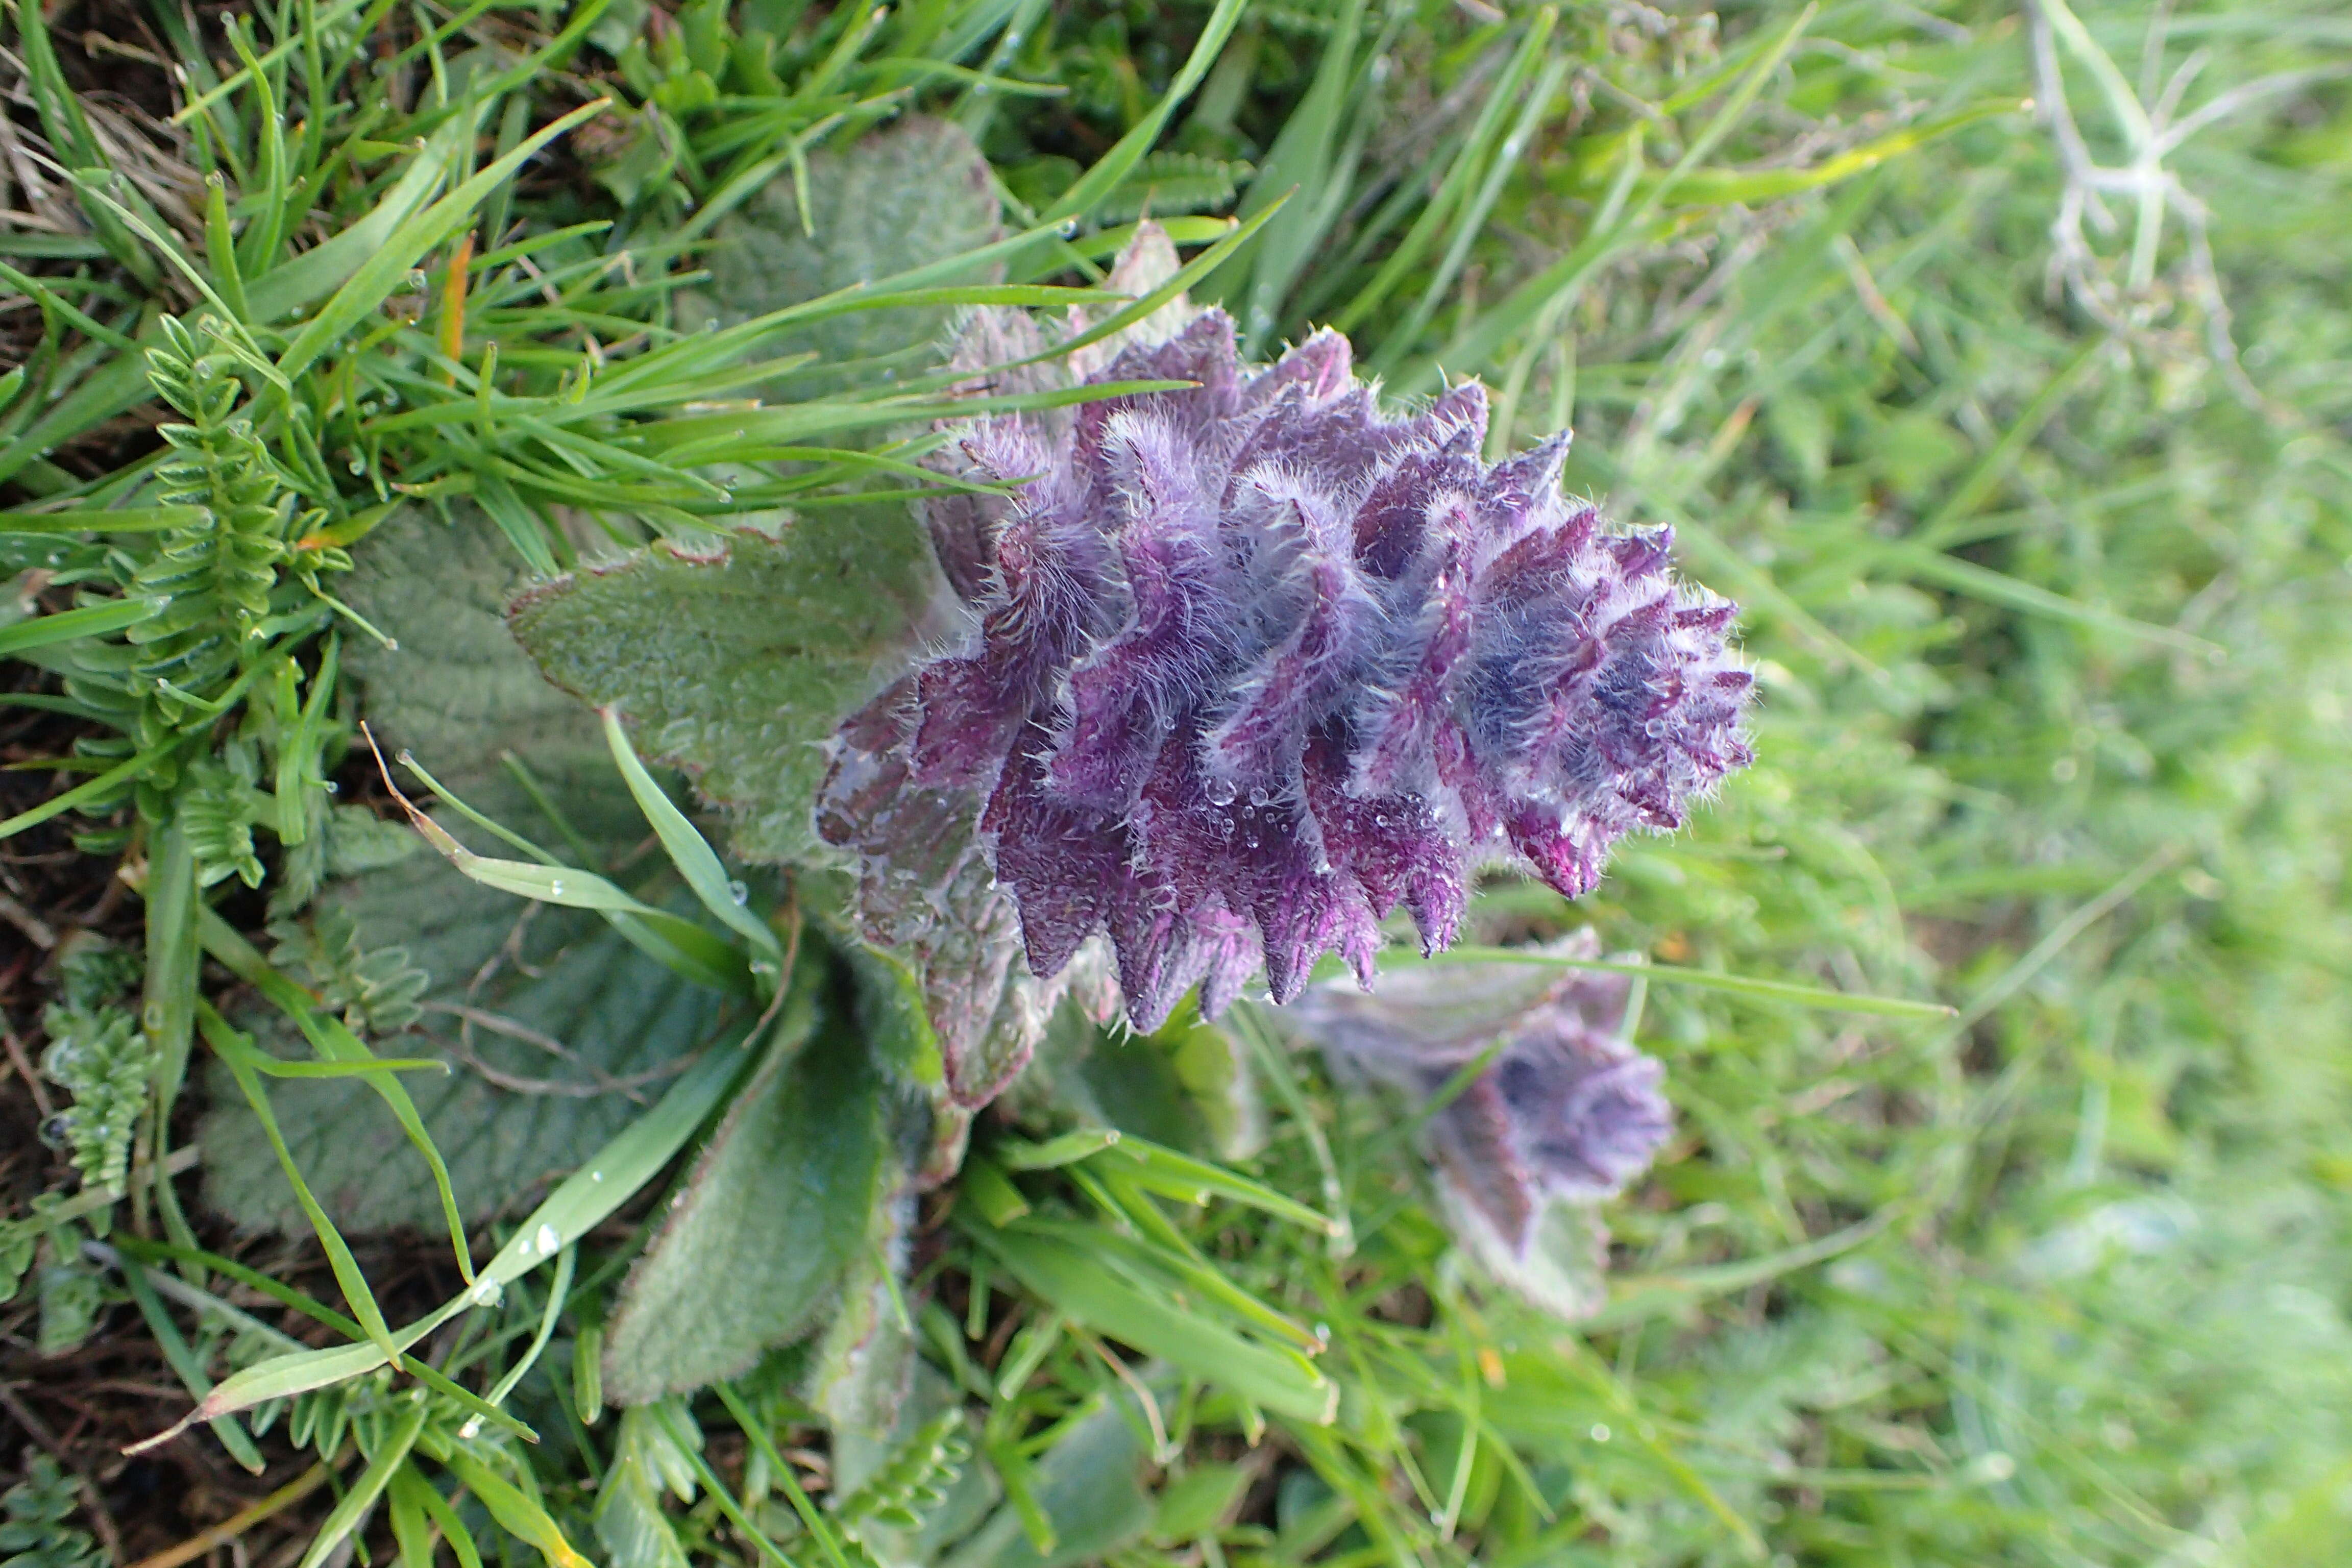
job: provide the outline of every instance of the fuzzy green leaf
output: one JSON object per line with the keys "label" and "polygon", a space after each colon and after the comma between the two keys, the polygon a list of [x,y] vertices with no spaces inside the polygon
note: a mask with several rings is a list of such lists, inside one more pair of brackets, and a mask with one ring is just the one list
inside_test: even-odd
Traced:
{"label": "fuzzy green leaf", "polygon": [[1162,1358],[1260,1406],[1309,1425],[1328,1425],[1337,1415],[1339,1389],[1315,1366],[1295,1351],[1254,1341],[1202,1310],[1202,1304],[1156,1282],[1148,1287],[1104,1267],[1104,1255],[1083,1226],[1028,1216],[999,1229],[958,1215],[958,1222],[1018,1281],[1063,1316]]}
{"label": "fuzzy green leaf", "polygon": [[837,1295],[841,1272],[866,1241],[868,1217],[881,1195],[889,1165],[883,1083],[855,1032],[837,1022],[818,1023],[814,997],[803,994],[800,1026],[780,1021],[767,1060],[730,1108],[646,1252],[632,1270],[607,1326],[602,1384],[608,1400],[634,1405],[747,1371],[763,1351],[803,1331]]}
{"label": "fuzzy green leaf", "polygon": [[845,1433],[877,1439],[894,1430],[906,1405],[919,1362],[900,1279],[906,1271],[906,1237],[912,1216],[911,1194],[886,1194],[871,1205],[858,1239],[863,1243],[838,1290],[838,1310],[813,1348],[803,1392],[810,1405],[823,1415],[837,1437]]}
{"label": "fuzzy green leaf", "polygon": [[920,529],[901,505],[826,509],[791,522],[780,538],[747,531],[733,535],[720,555],[688,554],[663,545],[527,590],[511,611],[514,634],[556,685],[622,713],[641,752],[686,767],[704,795],[734,814],[733,853],[751,861],[804,860],[821,852],[811,825],[812,804],[827,765],[822,747],[839,721],[894,677],[920,638],[941,631],[945,591]]}
{"label": "fuzzy green leaf", "polygon": [[[689,310],[728,325],[950,258],[997,240],[1003,233],[992,171],[967,133],[950,122],[919,117],[807,158],[806,229],[794,177],[779,176],[715,226],[707,260],[712,280]],[[952,313],[945,307],[867,311],[844,315],[779,336],[764,351],[774,355],[814,351],[826,365],[886,355],[929,342],[941,335]],[[821,366],[790,378],[790,395],[796,400],[846,388],[851,381]],[[989,282],[1001,276],[1001,268],[982,264],[967,277],[946,277],[940,282]]]}
{"label": "fuzzy green leaf", "polygon": [[[720,1023],[724,1002],[643,955],[595,913],[536,905],[467,881],[430,854],[331,881],[319,897],[320,918],[351,919],[362,952],[398,948],[432,978],[415,1030],[383,1038],[388,1055],[446,1058],[457,1070],[408,1083],[425,1126],[446,1161],[467,1219],[480,1220],[610,1138],[651,1103]],[[511,749],[598,858],[614,858],[645,837],[645,824],[612,763],[593,715],[544,682],[506,630],[502,612],[516,570],[512,556],[481,518],[459,509],[454,527],[410,511],[380,527],[347,590],[355,607],[400,643],[398,651],[355,645],[349,660],[372,725],[389,749],[410,748],[463,796],[510,826],[553,841],[564,837],[500,759]],[[438,1224],[441,1217],[426,1165],[364,1085],[346,1079],[277,1083],[270,1096],[293,1155],[337,1226],[354,1232]],[[235,1096],[222,1095],[203,1127],[207,1202],[241,1224],[287,1227],[303,1223],[273,1158]],[[243,1019],[282,1055],[307,1055],[275,1016],[249,1014]],[[636,888],[650,902],[692,908],[682,888]]]}
{"label": "fuzzy green leaf", "polygon": [[[644,822],[614,765],[595,718],[546,681],[516,647],[503,613],[523,573],[487,517],[467,503],[452,502],[446,524],[415,508],[390,517],[373,532],[345,588],[350,602],[400,645],[393,650],[357,637],[346,645],[345,666],[363,693],[362,710],[389,757],[404,749],[474,806],[500,820],[555,838],[524,785],[501,761],[509,751],[524,760],[537,784],[560,803],[583,837],[635,844],[646,836]],[[436,867],[442,880],[454,884],[454,874]]]}

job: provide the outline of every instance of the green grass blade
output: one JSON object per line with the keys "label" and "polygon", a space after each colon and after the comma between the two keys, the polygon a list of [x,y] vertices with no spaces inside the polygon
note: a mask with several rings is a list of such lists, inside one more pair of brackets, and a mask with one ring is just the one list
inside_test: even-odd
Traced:
{"label": "green grass blade", "polygon": [[247,70],[259,143],[252,177],[243,193],[248,204],[257,202],[259,208],[250,218],[236,260],[244,271],[257,269],[278,253],[289,194],[288,186],[290,176],[285,134],[285,114],[269,71],[258,66],[246,17],[231,15],[223,31]]}
{"label": "green grass blade", "polygon": [[[1348,331],[1377,308],[1420,261],[1455,213],[1504,137],[1508,110],[1536,69],[1559,18],[1556,6],[1540,7],[1493,92],[1488,94],[1438,188],[1405,236],[1368,283],[1334,318],[1333,325]],[[1432,280],[1432,289],[1441,293],[1445,276],[1443,268]]]}
{"label": "green grass blade", "polygon": [[[472,1287],[389,1337],[397,1354],[471,1307],[490,1305],[505,1285],[555,1258],[652,1182],[692,1137],[749,1061],[753,1032],[746,1027],[716,1043],[677,1079],[655,1106],[592,1155],[522,1221],[512,1243],[497,1253]],[[364,1376],[390,1361],[382,1344],[366,1342],[274,1357],[226,1378],[186,1418],[141,1447],[162,1443],[198,1421]]]}
{"label": "green grass blade", "polygon": [[316,1568],[353,1532],[375,1504],[397,1470],[405,1465],[423,1431],[428,1411],[420,1403],[394,1417],[390,1431],[360,1476],[350,1485],[317,1531],[301,1559],[298,1568]]}
{"label": "green grass blade", "polygon": [[406,1471],[393,1476],[388,1484],[386,1512],[400,1568],[433,1568],[436,1547],[432,1523],[416,1489],[430,1486],[422,1478]]}
{"label": "green grass blade", "polygon": [[[119,1268],[134,1301],[165,1358],[192,1397],[201,1400],[213,1387],[202,1363],[163,1307],[142,1267],[133,1258],[120,1256]],[[234,1415],[213,1423],[213,1433],[234,1460],[250,1474],[261,1475],[268,1468],[251,1437]]]}
{"label": "green grass blade", "polygon": [[1839,184],[1916,150],[1944,136],[1995,117],[2030,111],[2032,101],[2002,97],[1987,100],[1892,132],[1807,166],[1762,170],[1702,169],[1689,172],[1675,182],[1668,205],[1718,205],[1735,203],[1759,205]]}
{"label": "green grass blade", "polygon": [[537,863],[481,857],[465,847],[394,788],[393,794],[420,834],[463,875],[483,886],[538,901],[599,912],[634,946],[691,982],[747,997],[759,993],[742,952],[685,917],[644,903],[600,875],[563,866],[461,803],[404,752],[402,763],[424,780],[437,796],[478,824],[539,857]]}
{"label": "green grass blade", "polygon": [[1941,549],[1948,531],[1991,500],[2013,471],[2018,459],[2096,368],[2110,346],[2105,339],[2093,339],[2085,343],[2040,387],[2022,410],[1916,531],[1915,539]]}
{"label": "green grass blade", "polygon": [[[691,982],[749,998],[758,994],[743,954],[722,938],[670,911],[656,910],[658,920],[648,920],[623,910],[601,910],[604,919],[631,943]],[[530,856],[541,867],[568,874],[569,868],[541,847],[485,816],[457,796],[404,751],[398,761],[429,786],[436,797],[465,818]],[[507,763],[530,794],[586,859],[589,854],[560,811],[520,761],[509,753]]]}
{"label": "green grass blade", "polygon": [[995,1161],[983,1152],[968,1153],[959,1175],[959,1201],[972,1203],[988,1223],[1000,1228],[1032,1212],[1032,1206]]}
{"label": "green grass blade", "polygon": [[0,657],[14,655],[83,637],[121,630],[154,618],[168,606],[165,598],[116,600],[30,618],[7,626],[0,626]]}
{"label": "green grass blade", "polygon": [[2157,644],[2218,662],[2227,658],[2227,649],[2195,635],[2101,610],[2035,584],[1960,558],[1933,551],[1893,545],[1880,551],[1882,558],[1916,578],[2004,607]]}
{"label": "green grass blade", "polygon": [[799,1568],[793,1558],[781,1548],[750,1517],[726,1483],[703,1458],[700,1445],[688,1439],[668,1401],[652,1405],[653,1414],[680,1455],[684,1457],[709,1499],[753,1547],[781,1568]]}
{"label": "green grass blade", "polygon": [[354,1317],[369,1337],[371,1350],[383,1363],[394,1359],[405,1345],[396,1345],[362,1271],[344,1239],[310,1191],[284,1141],[254,1063],[262,1054],[250,1038],[231,1027],[207,1003],[197,1003],[197,1023],[203,1036],[226,1067],[259,1123],[298,1201],[328,1258],[331,1268]]}
{"label": "green grass blade", "polygon": [[24,77],[19,91],[27,98],[93,231],[115,260],[150,289],[161,280],[154,260],[124,232],[114,211],[91,200],[96,182],[114,180],[119,175],[99,143],[79,98],[67,80],[56,54],[47,20],[37,6],[33,13],[16,12],[16,31]]}
{"label": "green grass blade", "polygon": [[476,174],[430,206],[396,226],[304,326],[276,363],[278,374],[290,379],[304,371],[360,322],[374,312],[424,256],[442,244],[472,219],[477,208],[502,181],[547,144],[604,110],[610,100],[602,98],[574,110],[531,134],[511,153]]}
{"label": "green grass blade", "polygon": [[178,739],[136,754],[90,780],[0,822],[1,841],[92,800],[107,797],[122,784],[141,776],[179,748]]}
{"label": "green grass blade", "polygon": [[[1487,363],[1559,299],[1573,297],[1599,267],[1638,241],[1649,229],[1654,214],[1683,179],[1698,167],[1743,118],[1768,79],[1777,71],[1815,15],[1816,7],[1810,4],[1775,35],[1674,166],[1612,223],[1600,223],[1565,258],[1521,285],[1448,346],[1447,358],[1454,363]],[[1399,379],[1402,390],[1418,391],[1433,381],[1436,367],[1427,364]]]}
{"label": "green grass blade", "polygon": [[[303,989],[268,964],[251,944],[211,910],[203,908],[198,914],[198,935],[205,951],[257,990],[293,1022],[325,1066],[362,1077],[392,1111],[410,1143],[425,1161],[433,1176],[459,1271],[470,1284],[473,1273],[461,1213],[446,1165],[406,1089],[393,1075],[394,1068],[380,1059],[338,1018],[318,1015]],[[306,1076],[297,1070],[282,1076]]]}
{"label": "green grass blade", "polygon": [[451,1547],[461,1568],[484,1568],[484,1560],[467,1522],[439,1490],[409,1469],[397,1475],[394,1484],[403,1486]]}
{"label": "green grass blade", "polygon": [[1248,1177],[1132,1135],[1127,1135],[1106,1146],[1099,1158],[1118,1170],[1122,1179],[1146,1190],[1196,1205],[1204,1205],[1213,1197],[1254,1208],[1320,1235],[1336,1236],[1340,1232],[1335,1220]]}
{"label": "green grass blade", "polygon": [[[241,68],[191,100],[171,117],[171,123],[182,125],[244,85],[254,71],[274,66],[284,60],[301,40],[291,35],[255,59],[248,59]],[[373,0],[344,0],[315,15],[315,26],[331,26],[346,21],[371,4]]]}
{"label": "green grass blade", "polygon": [[271,323],[323,298],[349,281],[370,258],[379,255],[441,186],[454,154],[464,144],[464,126],[454,122],[439,129],[414,155],[401,175],[370,210],[315,247],[246,282],[246,294],[255,324]]}
{"label": "green grass blade", "polygon": [[717,853],[651,776],[633,749],[616,711],[608,706],[600,712],[610,752],[640,809],[655,829],[676,868],[708,910],[751,942],[753,951],[768,962],[770,985],[778,983],[784,952],[774,931],[750,910],[740,883],[730,878]]}
{"label": "green grass blade", "polygon": [[1084,216],[1122,182],[1155,143],[1178,107],[1191,96],[1211,68],[1246,8],[1247,0],[1219,0],[1185,62],[1159,102],[1042,216],[1046,223]]}
{"label": "green grass blade", "polygon": [[1586,1322],[1590,1330],[1612,1329],[1685,1310],[1699,1301],[1746,1290],[1844,1255],[1875,1237],[1916,1208],[1930,1194],[1916,1201],[1901,1201],[1840,1230],[1766,1256],[1666,1274],[1631,1276],[1611,1281],[1610,1302]]}
{"label": "green grass blade", "polygon": [[[235,337],[239,358],[271,382],[281,394],[290,395],[292,385],[266,357],[252,338],[240,314],[170,233],[90,184],[84,192],[86,198],[105,206],[125,228],[136,235],[184,276],[218,312],[221,325]],[[78,180],[77,184],[89,185],[89,182]]]}
{"label": "green grass blade", "polygon": [[169,505],[141,508],[82,509],[38,512],[12,511],[0,513],[0,534],[37,536],[77,532],[143,533],[165,531],[203,522],[208,515],[205,508],[184,505]]}
{"label": "green grass blade", "polygon": [[544,1352],[558,1327],[569,1296],[579,1250],[576,1244],[567,1247],[559,1254],[556,1269],[537,1331],[523,1355],[501,1376],[488,1396],[488,1404],[500,1406]]}
{"label": "green grass blade", "polygon": [[1413,952],[1383,953],[1383,968],[1423,964],[1515,963],[1622,974],[1659,983],[1685,984],[1763,1001],[1787,1004],[1826,1011],[1911,1019],[1942,1019],[1956,1016],[1957,1009],[1943,1004],[1841,992],[1787,982],[1658,964],[1624,963],[1566,957],[1527,949],[1463,945],[1424,959]]}
{"label": "green grass blade", "polygon": [[1001,1230],[973,1221],[960,1210],[955,1217],[971,1237],[1022,1284],[1070,1320],[1166,1360],[1253,1403],[1312,1426],[1328,1425],[1339,1410],[1339,1389],[1304,1358],[1290,1350],[1253,1343],[1222,1326],[1143,1290],[1105,1270],[1085,1249],[1026,1219]]}
{"label": "green grass blade", "polygon": [[[164,1245],[118,1236],[112,1245],[120,1251],[151,1264],[175,1262],[223,1275],[355,1341],[365,1337],[358,1323],[314,1299],[243,1264],[192,1246]],[[467,1409],[470,1413],[527,1442],[537,1443],[538,1436],[530,1426],[460,1385],[432,1366],[404,1353],[396,1363],[400,1370]]]}
{"label": "green grass blade", "polygon": [[[753,410],[736,414],[686,416],[646,426],[643,437],[650,449],[667,450],[716,437],[735,436],[753,449],[852,429],[1045,409],[1156,392],[1187,390],[1196,384],[1181,380],[1143,379],[1057,388],[1034,393],[949,399],[910,398],[903,402],[878,402],[863,405],[808,405]],[[702,460],[717,460],[715,452]]]}
{"label": "green grass blade", "polygon": [[1213,272],[1280,211],[1288,199],[1286,195],[1275,200],[1258,214],[1244,221],[1156,289],[1072,338],[1055,342],[1049,350],[1021,363],[1025,363],[1059,358],[1076,350],[1106,339],[1143,320],[1184,292],[1191,285]]}
{"label": "green grass blade", "polygon": [[[1155,1264],[1216,1303],[1220,1303],[1260,1331],[1284,1342],[1303,1354],[1317,1355],[1326,1347],[1324,1340],[1234,1282],[1205,1258],[1157,1205],[1150,1194],[1124,1173],[1105,1172],[1102,1196],[1110,1200],[1108,1209],[1114,1218],[1132,1225],[1143,1239],[1162,1250]],[[1081,1168],[1076,1176],[1085,1179],[1087,1168]],[[1313,1227],[1328,1230],[1328,1222]]]}
{"label": "green grass blade", "polygon": [[[112,359],[75,385],[4,447],[0,447],[0,479],[11,479],[79,435],[149,400],[153,394],[139,355],[125,353]],[[157,341],[152,316],[138,338],[142,343]]]}
{"label": "green grass blade", "polygon": [[[1155,221],[1173,244],[1180,246],[1208,245],[1234,228],[1237,220],[1229,217],[1173,216]],[[1071,251],[1086,259],[1098,261],[1114,258],[1134,240],[1140,225],[1130,224],[1092,233],[1067,242]]]}
{"label": "green grass blade", "polygon": [[729,1382],[714,1383],[712,1388],[742,1434],[762,1456],[808,1532],[815,1538],[834,1568],[855,1568],[832,1521],[811,1502],[788,1460],[778,1451],[772,1436]]}
{"label": "green grass blade", "polygon": [[1121,1142],[1124,1134],[1113,1128],[1082,1128],[1036,1144],[1015,1139],[1004,1139],[989,1145],[992,1155],[1009,1171],[1034,1171],[1055,1169],[1085,1160]]}
{"label": "green grass blade", "polygon": [[267,1066],[257,1062],[257,1068],[268,1077],[293,1079],[334,1079],[368,1077],[378,1073],[434,1072],[446,1076],[454,1070],[449,1063],[443,1058],[372,1058],[364,1062],[286,1061],[269,1060]]}
{"label": "green grass blade", "polygon": [[[185,1078],[200,999],[201,964],[196,920],[202,906],[194,854],[184,820],[176,816],[155,833],[143,882],[145,974],[141,1015],[142,1029],[154,1062],[149,1080],[153,1107],[148,1125],[153,1163],[163,1165],[177,1097]],[[157,1182],[155,1191],[166,1234],[176,1243],[192,1246],[194,1239],[170,1182]]]}
{"label": "green grass blade", "polygon": [[[1318,63],[1313,82],[1267,152],[1238,211],[1244,218],[1254,215],[1270,200],[1296,191],[1300,199],[1260,236],[1251,251],[1237,254],[1229,265],[1243,277],[1237,290],[1246,352],[1258,353],[1276,325],[1285,300],[1337,219],[1347,193],[1349,170],[1333,168],[1341,129],[1353,111],[1368,121],[1365,105],[1351,97],[1350,88],[1368,86],[1357,49],[1366,0],[1347,0]],[[1222,278],[1205,282],[1203,291],[1214,295],[1225,283]]]}
{"label": "green grass blade", "polygon": [[551,1568],[593,1568],[593,1564],[570,1545],[559,1524],[536,1500],[463,1450],[454,1450],[442,1461],[452,1474],[467,1487],[503,1530],[537,1550]]}
{"label": "green grass blade", "polygon": [[1550,111],[1570,70],[1568,60],[1547,59],[1517,119],[1504,135],[1475,191],[1466,199],[1439,265],[1402,326],[1386,335],[1376,368],[1384,368],[1417,342],[1466,264],[1470,252],[1518,164],[1521,154]]}

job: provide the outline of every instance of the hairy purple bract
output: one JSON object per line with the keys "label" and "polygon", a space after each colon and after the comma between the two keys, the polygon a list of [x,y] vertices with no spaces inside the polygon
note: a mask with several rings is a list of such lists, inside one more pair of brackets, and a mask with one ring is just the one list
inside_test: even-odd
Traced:
{"label": "hairy purple bract", "polygon": [[[929,502],[941,567],[971,612],[971,634],[843,730],[845,766],[870,780],[877,747],[906,787],[976,803],[979,839],[1015,907],[1031,971],[1052,977],[1092,935],[1108,934],[1130,1018],[1151,1028],[1196,982],[1204,1014],[1219,1013],[1261,966],[1277,1002],[1295,997],[1319,955],[1336,949],[1368,984],[1383,917],[1402,904],[1430,952],[1451,942],[1479,865],[1515,862],[1572,899],[1593,888],[1613,841],[1634,828],[1668,829],[1749,753],[1739,725],[1751,680],[1726,643],[1735,606],[1669,572],[1667,533],[1619,531],[1558,489],[1566,436],[1496,464],[1484,462],[1485,391],[1464,384],[1409,418],[1384,418],[1340,334],[1320,331],[1266,368],[1241,365],[1229,318],[1209,310],[1160,342],[1129,345],[1093,381],[1190,381],[1191,388],[1114,395],[1063,414],[980,420],[934,463],[961,477],[1015,488]],[[983,358],[1008,359],[1034,329],[1001,316],[977,324]]]}

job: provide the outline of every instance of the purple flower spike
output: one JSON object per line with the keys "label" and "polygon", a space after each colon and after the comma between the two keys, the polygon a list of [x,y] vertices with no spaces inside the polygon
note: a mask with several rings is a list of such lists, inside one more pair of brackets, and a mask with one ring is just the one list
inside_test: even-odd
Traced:
{"label": "purple flower spike", "polygon": [[[1185,380],[1191,389],[1110,397],[1063,414],[982,420],[931,460],[946,473],[1017,486],[1013,495],[945,497],[930,510],[943,569],[973,614],[971,639],[917,672],[913,738],[899,743],[909,787],[970,795],[996,877],[1016,907],[1031,971],[1050,978],[1092,934],[1108,934],[1132,1022],[1155,1027],[1193,984],[1213,1016],[1262,967],[1276,1001],[1296,996],[1320,954],[1336,950],[1369,984],[1382,918],[1402,904],[1431,952],[1452,941],[1473,871],[1489,860],[1523,864],[1570,898],[1591,889],[1614,840],[1634,828],[1665,829],[1749,755],[1739,724],[1751,679],[1726,645],[1734,606],[1668,573],[1666,534],[1618,534],[1558,493],[1565,437],[1491,467],[1480,458],[1487,412],[1483,388],[1465,384],[1411,418],[1384,418],[1339,333],[1320,331],[1266,368],[1239,363],[1231,321],[1213,310],[1171,322],[1091,369],[1091,381]],[[1016,358],[1037,333],[1026,320],[993,312],[972,323],[960,363]]]}
{"label": "purple flower spike", "polygon": [[[1430,1121],[1428,1138],[1449,1204],[1481,1250],[1507,1262],[1526,1257],[1547,1205],[1556,1200],[1585,1205],[1615,1194],[1645,1170],[1671,1131],[1671,1110],[1662,1092],[1663,1067],[1622,1038],[1632,982],[1622,975],[1558,971],[1528,963],[1451,965],[1391,975],[1377,997],[1319,985],[1297,1003],[1297,1026],[1338,1063],[1427,1101],[1471,1063],[1493,1049],[1490,1065]],[[1552,950],[1564,956],[1591,958],[1599,946],[1588,930]]]}

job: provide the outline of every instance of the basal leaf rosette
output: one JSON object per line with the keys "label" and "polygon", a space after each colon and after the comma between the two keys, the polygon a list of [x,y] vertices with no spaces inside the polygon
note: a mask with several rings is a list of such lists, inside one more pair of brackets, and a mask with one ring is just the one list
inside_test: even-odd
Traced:
{"label": "basal leaf rosette", "polygon": [[[1485,463],[1486,394],[1466,383],[1404,418],[1384,416],[1339,333],[1321,331],[1264,368],[1241,364],[1230,319],[1210,309],[1090,367],[1089,383],[1183,380],[1186,389],[1106,397],[1063,413],[978,420],[930,460],[946,473],[1005,488],[930,500],[928,519],[942,567],[971,614],[967,635],[842,728],[818,823],[824,837],[864,856],[868,886],[885,886],[919,847],[878,825],[875,784],[921,794],[935,827],[951,802],[969,805],[994,876],[1014,903],[1030,970],[1052,977],[1097,932],[1108,936],[1131,1021],[1153,1028],[1195,983],[1204,1015],[1222,1011],[1261,967],[1276,1002],[1296,996],[1320,954],[1337,950],[1369,985],[1381,919],[1402,904],[1431,952],[1451,942],[1479,866],[1516,864],[1572,899],[1594,887],[1614,841],[1633,829],[1668,830],[1749,754],[1740,721],[1752,680],[1727,643],[1735,606],[1668,570],[1669,534],[1618,531],[1559,491],[1565,435],[1496,464]],[[991,311],[967,328],[960,362],[971,368],[1022,359],[1043,342],[1027,317]]]}

